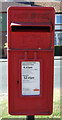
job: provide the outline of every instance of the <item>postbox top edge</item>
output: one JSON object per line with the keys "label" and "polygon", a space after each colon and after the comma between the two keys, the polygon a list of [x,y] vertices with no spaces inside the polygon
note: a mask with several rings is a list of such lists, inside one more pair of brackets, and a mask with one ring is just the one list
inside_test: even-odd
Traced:
{"label": "postbox top edge", "polygon": [[20,10],[24,10],[25,9],[30,10],[28,9],[33,10],[34,8],[34,10],[38,9],[38,10],[42,9],[40,10],[49,10],[47,9],[54,11],[55,13],[55,11],[54,7],[43,7],[39,6],[41,7],[35,6],[9,6],[7,9],[7,11],[16,10],[14,9]]}

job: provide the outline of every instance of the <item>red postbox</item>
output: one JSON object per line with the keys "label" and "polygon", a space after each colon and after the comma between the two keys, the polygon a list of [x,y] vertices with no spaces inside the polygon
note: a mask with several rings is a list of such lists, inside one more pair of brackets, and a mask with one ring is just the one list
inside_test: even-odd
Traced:
{"label": "red postbox", "polygon": [[54,54],[54,14],[55,16],[54,8],[50,7],[9,7],[8,10],[8,97],[9,95],[8,99],[9,113],[13,115],[49,115],[52,113],[53,105],[53,78]]}

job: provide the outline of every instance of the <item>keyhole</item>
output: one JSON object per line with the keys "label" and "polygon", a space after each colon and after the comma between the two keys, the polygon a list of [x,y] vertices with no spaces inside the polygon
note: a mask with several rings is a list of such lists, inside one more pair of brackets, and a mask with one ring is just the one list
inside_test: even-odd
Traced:
{"label": "keyhole", "polygon": [[17,84],[19,84],[19,80],[17,80]]}

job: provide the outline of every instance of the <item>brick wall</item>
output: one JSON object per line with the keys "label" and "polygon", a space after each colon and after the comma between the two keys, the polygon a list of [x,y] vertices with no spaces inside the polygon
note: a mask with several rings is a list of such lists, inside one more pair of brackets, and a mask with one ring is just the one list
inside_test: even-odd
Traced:
{"label": "brick wall", "polygon": [[62,12],[62,2],[56,1],[58,2],[36,2],[36,4],[44,7],[54,7],[56,13]]}

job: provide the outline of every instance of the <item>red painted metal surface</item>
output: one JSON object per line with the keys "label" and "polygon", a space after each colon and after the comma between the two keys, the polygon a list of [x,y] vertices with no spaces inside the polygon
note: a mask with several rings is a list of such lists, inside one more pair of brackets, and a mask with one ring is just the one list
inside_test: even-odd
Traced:
{"label": "red painted metal surface", "polygon": [[[53,71],[54,61],[54,17],[55,13],[53,8],[51,7],[10,7],[8,10],[8,109],[10,114],[15,115],[49,115],[52,113],[53,107],[53,76],[54,69]],[[22,76],[24,73],[22,66],[23,63],[24,65],[24,62],[29,64],[33,62],[33,63],[38,64],[37,67],[37,68],[39,72],[39,76],[36,77],[40,80],[40,83],[38,82],[40,84],[39,89],[35,88],[34,87],[34,91],[32,95],[29,92],[29,95],[25,93],[23,95],[22,91],[23,87],[22,83],[23,79]],[[41,92],[35,94],[36,91],[40,90],[39,91]],[[31,80],[32,78],[30,78],[28,79]],[[32,74],[35,76],[34,74],[34,73]],[[40,68],[39,66],[40,64]],[[33,76],[33,80],[34,78]],[[30,87],[31,89],[31,86]]]}

